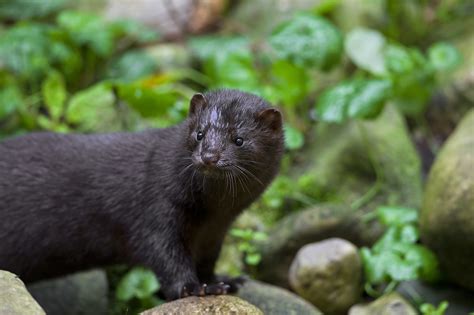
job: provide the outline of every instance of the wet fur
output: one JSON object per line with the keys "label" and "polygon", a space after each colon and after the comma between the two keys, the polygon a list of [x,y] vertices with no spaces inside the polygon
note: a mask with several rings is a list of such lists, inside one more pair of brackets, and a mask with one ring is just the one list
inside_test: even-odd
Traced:
{"label": "wet fur", "polygon": [[[283,148],[281,125],[276,116],[259,117],[260,113],[269,108],[268,104],[256,96],[233,90],[223,90],[205,94],[206,104],[197,104],[189,118],[177,126],[135,133],[121,133],[93,135],[38,133],[8,139],[0,143],[0,268],[11,271],[28,283],[94,267],[122,263],[146,265],[156,272],[162,284],[163,292],[168,299],[178,298],[183,287],[213,281],[213,270],[224,236],[235,217],[259,196],[277,173]],[[222,168],[204,170],[199,164],[200,155],[210,150],[219,153]],[[237,135],[244,139],[244,145],[238,148],[233,141]],[[205,135],[202,141],[196,141],[196,133],[200,129]]]}

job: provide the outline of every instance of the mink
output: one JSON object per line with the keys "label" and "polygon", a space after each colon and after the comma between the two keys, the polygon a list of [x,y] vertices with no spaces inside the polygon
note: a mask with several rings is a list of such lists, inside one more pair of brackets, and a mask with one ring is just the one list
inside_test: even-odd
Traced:
{"label": "mink", "polygon": [[281,113],[260,97],[236,90],[218,90],[194,95],[191,100],[188,117],[180,124],[167,128],[142,131],[99,134],[63,134],[48,132],[40,132],[9,138],[0,143],[0,268],[15,273],[27,283],[88,269],[116,264],[140,265],[152,268],[160,281],[163,295],[169,300],[191,295],[227,294],[232,283],[215,282],[214,268],[224,238],[231,223],[242,211],[258,198],[277,174],[284,147]]}

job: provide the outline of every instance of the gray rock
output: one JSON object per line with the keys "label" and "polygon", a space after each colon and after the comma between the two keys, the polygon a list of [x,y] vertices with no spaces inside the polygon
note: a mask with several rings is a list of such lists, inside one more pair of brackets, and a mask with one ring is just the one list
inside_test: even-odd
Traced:
{"label": "gray rock", "polygon": [[474,297],[473,293],[456,286],[447,284],[435,284],[437,285],[422,283],[424,282],[413,280],[415,281],[409,281],[403,282],[397,287],[397,291],[413,304],[419,303],[421,301],[424,303],[429,303],[434,305],[438,305],[444,301],[448,301],[449,306],[444,315],[449,315],[468,314],[474,311]]}
{"label": "gray rock", "polygon": [[39,282],[28,286],[28,289],[32,295],[45,310],[48,315],[86,315],[91,314],[98,315],[107,314],[108,308],[108,286],[105,272],[101,270],[94,270],[67,276],[62,278]]}
{"label": "gray rock", "polygon": [[460,285],[469,289],[474,290],[474,166],[474,110],[471,110],[460,123],[440,152],[430,172],[426,186],[426,190],[420,218],[420,229],[422,241],[435,252],[439,259],[442,267],[448,278]]}
{"label": "gray rock", "polygon": [[352,307],[349,311],[348,315],[418,315],[417,311],[402,297],[396,293],[391,293],[391,294],[383,296],[371,303],[363,305],[364,304],[359,304]]}
{"label": "gray rock", "polygon": [[251,303],[261,309],[265,314],[278,315],[323,315],[320,311],[312,305],[298,296],[284,289],[257,281],[252,280],[248,280],[239,290],[237,294],[239,297]]}
{"label": "gray rock", "polygon": [[349,242],[341,239],[334,238],[315,243],[309,244],[301,248],[298,252],[290,268],[289,275],[290,286],[301,296],[312,303],[326,314],[345,314],[349,308],[360,300],[362,293],[362,267],[357,248]]}
{"label": "gray rock", "polygon": [[45,315],[44,311],[28,292],[22,281],[15,275],[9,272],[0,270],[0,315]]}
{"label": "gray rock", "polygon": [[272,228],[266,241],[259,244],[259,250],[262,255],[262,259],[260,263],[257,267],[257,277],[261,280],[283,287],[288,287],[288,271],[295,255],[300,248],[307,244],[324,240],[329,238],[336,237],[345,239],[359,246],[371,245],[381,235],[382,231],[380,226],[372,222],[368,222],[364,221],[361,215],[356,213],[348,206],[326,204],[322,204],[306,210],[287,216]]}
{"label": "gray rock", "polygon": [[194,297],[190,297],[163,304],[159,306],[141,313],[141,315],[173,315],[192,314],[199,315],[222,314],[232,314],[255,315],[263,315],[262,311],[253,305],[237,297],[226,295],[224,296]]}

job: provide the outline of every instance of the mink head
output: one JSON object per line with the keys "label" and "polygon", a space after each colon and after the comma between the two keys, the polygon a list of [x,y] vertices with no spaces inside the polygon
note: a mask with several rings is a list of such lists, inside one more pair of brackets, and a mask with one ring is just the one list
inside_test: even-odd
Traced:
{"label": "mink head", "polygon": [[192,161],[196,168],[204,174],[209,176],[223,174],[230,172],[237,174],[249,173],[256,174],[268,172],[275,172],[274,168],[278,168],[283,149],[283,142],[282,119],[280,112],[258,96],[234,90],[219,90],[203,94],[195,94],[191,101],[188,120],[189,131],[187,137],[188,152],[192,152]]}

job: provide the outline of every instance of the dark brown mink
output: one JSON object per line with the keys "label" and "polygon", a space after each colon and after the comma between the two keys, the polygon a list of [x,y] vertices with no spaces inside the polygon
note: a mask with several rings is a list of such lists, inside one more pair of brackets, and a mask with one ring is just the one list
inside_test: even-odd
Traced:
{"label": "dark brown mink", "polygon": [[188,119],[173,127],[134,133],[118,133],[87,135],[76,134],[34,133],[0,141],[0,268],[15,273],[27,283],[91,268],[121,263],[147,266],[156,273],[162,285],[162,294],[170,300],[189,295],[224,294],[230,289],[230,283],[215,282],[214,268],[225,234],[236,216],[257,199],[278,172],[283,149],[282,117],[279,111],[257,96],[234,90],[220,90],[192,96]]}

